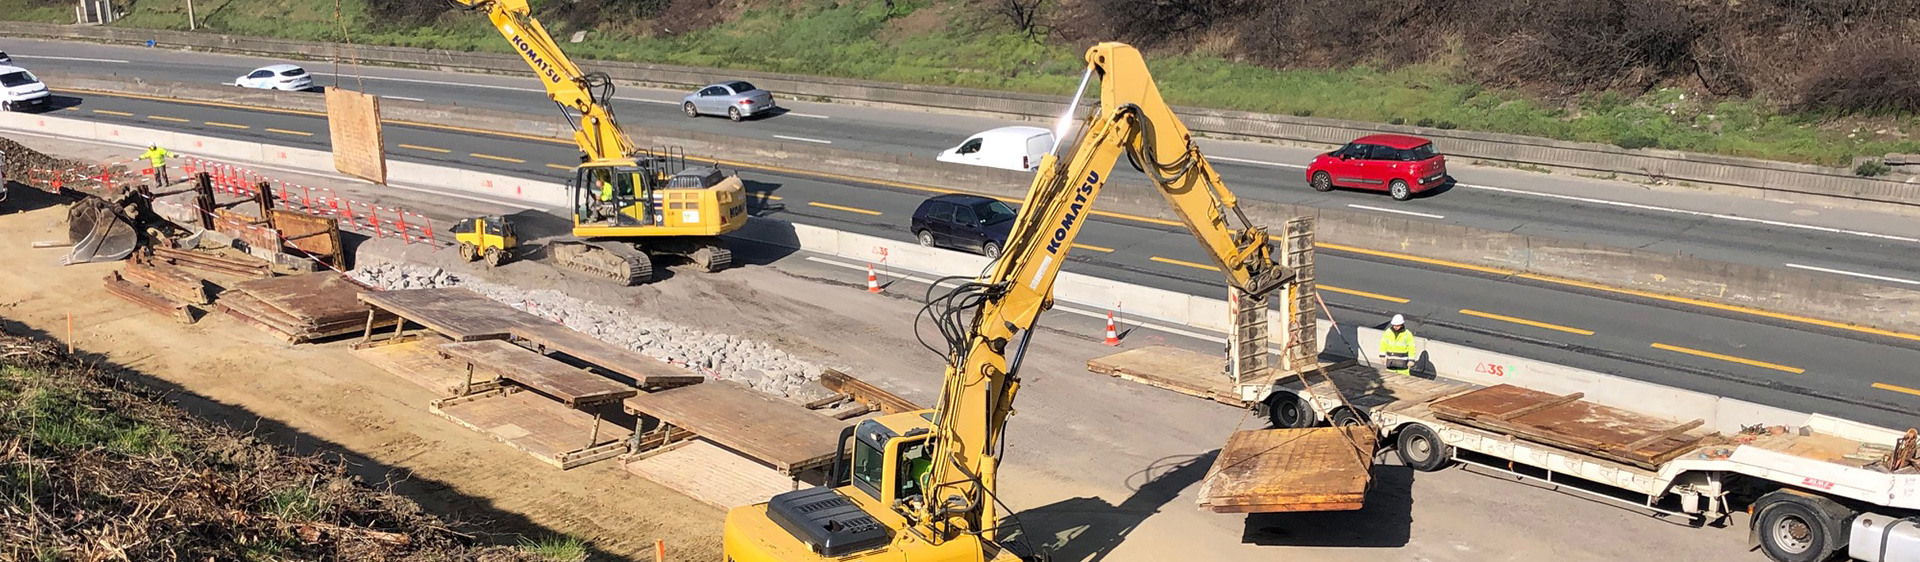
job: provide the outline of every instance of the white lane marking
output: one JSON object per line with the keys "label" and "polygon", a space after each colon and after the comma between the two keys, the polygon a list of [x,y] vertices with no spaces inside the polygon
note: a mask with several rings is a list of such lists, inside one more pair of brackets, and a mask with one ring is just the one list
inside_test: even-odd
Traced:
{"label": "white lane marking", "polygon": [[775,138],[797,141],[824,144],[832,144],[832,141],[807,138],[782,135],[771,135]]}
{"label": "white lane marking", "polygon": [[616,97],[614,99],[622,101],[629,101],[649,103],[669,105],[679,105],[681,102],[673,100],[659,100],[636,98]]}
{"label": "white lane marking", "polygon": [[831,116],[813,114],[794,112],[788,112],[783,115],[788,115],[796,117],[823,119],[829,119]]}
{"label": "white lane marking", "polygon": [[384,95],[379,97],[391,99],[403,100],[419,102],[424,102],[425,100],[421,98],[408,97],[402,96]]}
{"label": "white lane marking", "polygon": [[1647,205],[1583,197],[1545,193],[1498,187],[1469,184],[1457,184],[1463,187],[1508,193],[1576,201],[1620,207],[1706,217],[1719,219],[1817,231],[1907,242],[1920,242],[1920,238],[1884,234],[1771,220]]}
{"label": "white lane marking", "polygon": [[1920,285],[1920,280],[1916,280],[1901,278],[1876,275],[1842,270],[1819,267],[1790,263],[1784,263],[1786,267],[1843,275],[1914,285]]}
{"label": "white lane marking", "polygon": [[1289,168],[1304,169],[1308,166],[1302,165],[1281,163],[1265,161],[1235,158],[1219,156],[1210,156],[1206,159],[1239,163],[1260,165]]}
{"label": "white lane marking", "polygon": [[131,63],[127,60],[88,58],[36,55],[14,55],[14,58],[31,59],[65,60],[72,61],[95,62],[125,64]]}
{"label": "white lane marking", "polygon": [[1348,207],[1367,210],[1390,213],[1417,216],[1435,219],[1444,219],[1444,215],[1438,215],[1408,211],[1384,208],[1355,204],[1347,204]]}

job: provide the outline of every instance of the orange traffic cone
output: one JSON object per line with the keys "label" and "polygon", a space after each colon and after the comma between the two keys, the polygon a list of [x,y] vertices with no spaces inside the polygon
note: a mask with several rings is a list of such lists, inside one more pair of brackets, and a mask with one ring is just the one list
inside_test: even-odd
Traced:
{"label": "orange traffic cone", "polygon": [[867,288],[868,292],[877,294],[883,292],[877,280],[877,276],[871,263],[870,262],[867,283]]}
{"label": "orange traffic cone", "polygon": [[1115,323],[1112,311],[1108,312],[1104,344],[1110,346],[1116,346],[1120,344],[1120,340],[1117,336]]}

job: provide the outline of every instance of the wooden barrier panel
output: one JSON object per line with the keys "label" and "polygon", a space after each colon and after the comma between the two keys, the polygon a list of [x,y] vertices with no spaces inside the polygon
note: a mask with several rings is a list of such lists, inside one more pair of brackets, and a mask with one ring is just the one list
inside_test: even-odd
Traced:
{"label": "wooden barrier panel", "polygon": [[343,173],[383,184],[387,180],[377,96],[335,87],[326,89],[327,109],[332,148],[336,169]]}
{"label": "wooden barrier panel", "polygon": [[312,215],[296,211],[273,209],[270,213],[272,225],[279,230],[287,245],[336,267],[344,267],[340,259],[342,246],[339,233],[337,219]]}

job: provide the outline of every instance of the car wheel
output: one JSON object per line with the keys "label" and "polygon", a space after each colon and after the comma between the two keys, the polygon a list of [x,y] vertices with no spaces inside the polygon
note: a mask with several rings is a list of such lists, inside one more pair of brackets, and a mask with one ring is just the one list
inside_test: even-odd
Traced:
{"label": "car wheel", "polygon": [[728,117],[731,121],[738,122],[742,121],[744,117],[738,108],[728,108]]}
{"label": "car wheel", "polygon": [[935,242],[933,236],[929,230],[922,230],[917,233],[917,238],[920,245],[926,247],[935,247]]}
{"label": "car wheel", "polygon": [[11,102],[5,101],[0,101],[0,112],[12,111]]}
{"label": "car wheel", "polygon": [[1402,464],[1421,472],[1431,472],[1446,467],[1452,456],[1451,446],[1446,444],[1427,426],[1413,423],[1401,430],[1397,439],[1395,450]]}
{"label": "car wheel", "polygon": [[983,254],[990,259],[997,259],[1001,253],[1001,248],[999,244],[995,242],[986,242],[983,247]]}
{"label": "car wheel", "polygon": [[1330,180],[1330,176],[1325,172],[1316,172],[1312,177],[1310,184],[1315,191],[1326,192],[1332,191],[1334,187]]}
{"label": "car wheel", "polygon": [[1409,200],[1412,196],[1412,192],[1408,184],[1403,180],[1396,179],[1390,183],[1389,192],[1393,199],[1400,201],[1404,201]]}
{"label": "car wheel", "polygon": [[699,114],[694,104],[690,102],[685,102],[683,105],[683,110],[688,117],[698,117]]}

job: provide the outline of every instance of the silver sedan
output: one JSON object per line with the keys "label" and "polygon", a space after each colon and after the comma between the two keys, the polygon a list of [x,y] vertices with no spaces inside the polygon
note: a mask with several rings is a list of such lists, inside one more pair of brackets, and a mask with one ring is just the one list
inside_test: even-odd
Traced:
{"label": "silver sedan", "polygon": [[749,117],[769,113],[777,108],[771,93],[744,81],[733,81],[706,86],[683,98],[682,109],[690,118],[705,115],[725,115],[730,119],[737,122]]}

